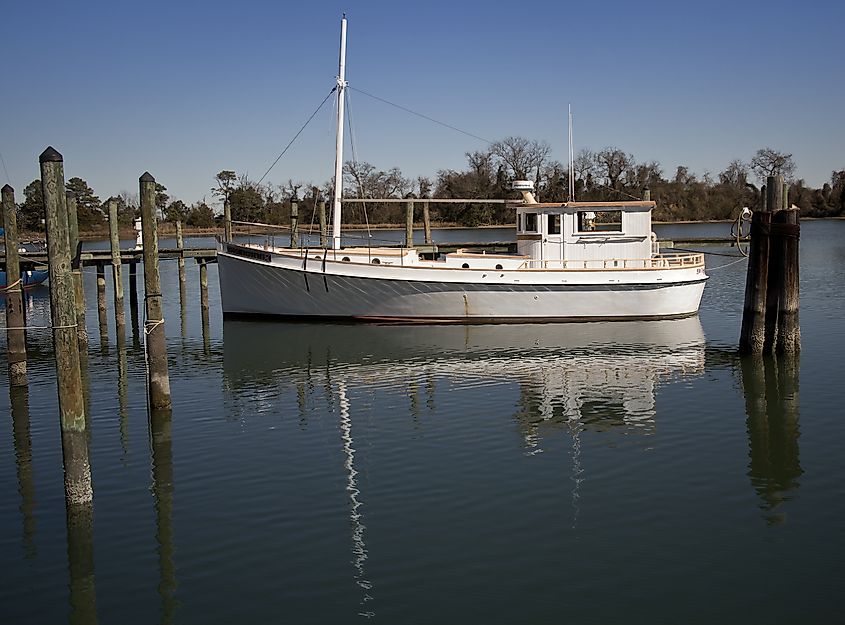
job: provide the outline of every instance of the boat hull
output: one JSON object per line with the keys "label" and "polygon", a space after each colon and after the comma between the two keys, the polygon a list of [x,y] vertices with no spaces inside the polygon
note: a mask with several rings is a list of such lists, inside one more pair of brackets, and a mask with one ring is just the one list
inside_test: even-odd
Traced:
{"label": "boat hull", "polygon": [[[521,272],[517,279],[507,272],[474,272],[472,281],[460,281],[460,271],[448,271],[439,279],[429,279],[432,270],[343,266],[333,270],[340,263],[328,263],[329,269],[317,262],[302,263],[300,259],[266,262],[221,252],[218,256],[223,313],[227,316],[270,316],[321,320],[478,323],[508,323],[677,318],[697,314],[706,278],[704,274],[676,272],[679,279],[674,281],[651,272]],[[410,280],[397,274],[417,272]]]}

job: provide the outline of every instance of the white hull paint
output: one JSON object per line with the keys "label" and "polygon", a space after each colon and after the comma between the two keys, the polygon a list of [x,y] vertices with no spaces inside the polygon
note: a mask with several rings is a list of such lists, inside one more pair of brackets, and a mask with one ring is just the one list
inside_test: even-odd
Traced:
{"label": "white hull paint", "polygon": [[251,315],[346,320],[479,323],[490,322],[521,322],[620,319],[654,319],[683,317],[697,313],[706,278],[703,268],[603,271],[455,269],[422,264],[413,266],[377,265],[303,259],[294,255],[274,254],[266,261],[219,251],[218,256],[223,311],[225,315]]}

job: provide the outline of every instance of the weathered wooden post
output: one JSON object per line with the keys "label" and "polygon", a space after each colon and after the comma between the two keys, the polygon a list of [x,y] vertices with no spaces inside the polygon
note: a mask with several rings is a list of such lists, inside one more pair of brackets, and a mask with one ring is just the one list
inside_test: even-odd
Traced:
{"label": "weathered wooden post", "polygon": [[133,319],[137,319],[138,300],[137,293],[137,261],[134,260],[129,263],[129,286],[130,308],[130,313]]}
{"label": "weathered wooden post", "polygon": [[125,325],[124,293],[122,279],[122,261],[121,256],[118,223],[117,201],[113,198],[108,200],[109,223],[114,297],[116,332],[119,336],[124,333]]}
{"label": "weathered wooden post", "polygon": [[65,496],[69,508],[90,505],[93,497],[87,442],[85,417],[76,326],[74,291],[68,235],[63,158],[55,149],[49,147],[40,155],[41,185],[45,211],[53,334],[65,475]]}
{"label": "weathered wooden post", "polygon": [[155,410],[171,408],[171,399],[166,350],[166,342],[158,265],[158,249],[155,195],[155,179],[148,171],[139,178],[143,237],[143,248],[146,320],[144,326],[146,336],[148,369],[148,379],[150,407]]}
{"label": "weathered wooden post", "polygon": [[207,346],[209,342],[209,311],[208,288],[207,263],[205,259],[198,258],[197,261],[199,265],[200,283],[200,297],[201,311],[202,327],[204,343]]}
{"label": "weathered wooden post", "polygon": [[185,265],[184,254],[184,241],[183,237],[182,224],[181,220],[176,220],[176,229],[177,249],[179,252],[179,256],[177,260],[180,299],[180,303],[184,302],[186,287]]}
{"label": "weathered wooden post", "polygon": [[108,332],[106,297],[106,283],[104,265],[99,262],[96,267],[97,276],[96,280],[97,292],[97,304],[99,328],[101,340],[107,340]]}
{"label": "weathered wooden post", "polygon": [[429,203],[427,200],[423,202],[423,206],[422,210],[423,214],[424,236],[424,240],[425,244],[430,245],[432,244],[432,237],[430,216]]}
{"label": "weathered wooden post", "polygon": [[88,338],[86,324],[86,310],[82,266],[81,259],[77,257],[77,252],[80,251],[77,206],[77,199],[75,193],[68,191],[66,195],[66,202],[68,214],[70,248],[73,259],[72,270],[75,292],[75,305],[77,324],[77,337],[80,344],[80,354],[87,354]]}
{"label": "weathered wooden post", "polygon": [[777,229],[778,239],[777,243],[780,249],[780,267],[782,274],[778,285],[777,298],[778,302],[776,344],[775,351],[782,354],[794,354],[800,351],[799,299],[799,256],[800,214],[798,209],[781,210],[774,218],[773,228]]}
{"label": "weathered wooden post", "polygon": [[414,206],[413,201],[409,200],[406,204],[406,213],[405,236],[405,243],[406,247],[410,248],[414,247],[413,238],[413,228]]}
{"label": "weathered wooden post", "polygon": [[228,197],[224,201],[224,241],[228,243],[232,241],[232,227],[231,212],[230,203]]}
{"label": "weathered wooden post", "polygon": [[5,230],[6,269],[6,318],[9,377],[11,387],[27,386],[27,359],[23,305],[18,246],[19,242],[18,237],[15,200],[13,188],[7,184],[2,188],[3,221]]}
{"label": "weathered wooden post", "polygon": [[321,199],[318,203],[318,212],[320,232],[320,246],[325,249],[328,243],[326,213],[326,201]]}
{"label": "weathered wooden post", "polygon": [[[755,211],[752,218],[746,281],[744,306],[739,348],[740,354],[759,354],[764,351],[766,335],[767,286],[768,282],[771,215],[768,209],[768,200],[763,210]],[[761,195],[769,197],[768,188],[761,189]]]}
{"label": "weathered wooden post", "polygon": [[[769,251],[767,279],[763,286],[765,290],[765,335],[763,351],[768,353],[773,351],[776,340],[778,307],[778,296],[779,286],[783,274],[782,251],[780,240],[773,232],[775,228],[770,222],[769,233]],[[776,219],[776,215],[783,209],[783,179],[780,175],[767,177],[766,208],[773,223]]]}
{"label": "weathered wooden post", "polygon": [[296,195],[291,198],[290,217],[290,247],[295,248],[299,246],[298,227],[299,218],[298,209],[298,199]]}

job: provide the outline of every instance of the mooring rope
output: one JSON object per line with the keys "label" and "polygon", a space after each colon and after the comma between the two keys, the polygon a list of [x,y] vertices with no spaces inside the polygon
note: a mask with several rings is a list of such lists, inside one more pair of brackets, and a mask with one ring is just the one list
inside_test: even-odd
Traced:
{"label": "mooring rope", "polygon": [[20,278],[14,282],[13,283],[2,288],[3,291],[10,292],[14,290],[18,290],[19,292],[19,289],[15,289],[15,287],[22,283],[23,278]]}
{"label": "mooring rope", "polygon": [[7,331],[18,330],[34,330],[57,329],[64,329],[77,328],[79,324],[70,324],[72,325],[51,326],[53,325],[41,326],[32,326],[10,327],[4,327],[3,329]]}

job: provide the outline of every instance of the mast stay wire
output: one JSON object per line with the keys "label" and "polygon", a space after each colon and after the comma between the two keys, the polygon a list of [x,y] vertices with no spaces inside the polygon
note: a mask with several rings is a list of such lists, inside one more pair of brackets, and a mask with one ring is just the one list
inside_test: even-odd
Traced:
{"label": "mast stay wire", "polygon": [[[344,92],[346,99],[347,120],[352,156],[353,167],[357,168],[358,163],[357,152],[355,145],[355,135],[353,127],[352,114],[350,103],[350,99],[348,93]],[[368,238],[368,240],[372,238],[368,217],[366,202],[362,202],[363,212]],[[363,189],[360,180],[356,177],[358,189],[358,195],[360,199],[364,199],[363,194]]]}
{"label": "mast stay wire", "polygon": [[324,99],[294,136],[284,149],[258,181],[257,184],[261,184],[266,177],[277,163],[293,144],[300,135],[320,110],[326,102],[336,90],[338,86],[335,86]]}
{"label": "mast stay wire", "polygon": [[347,88],[394,107],[406,112],[427,120],[488,144],[494,143],[489,140],[451,125],[405,107],[359,89],[348,85]]}

